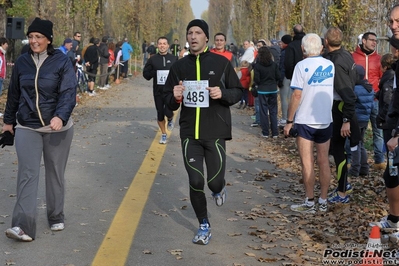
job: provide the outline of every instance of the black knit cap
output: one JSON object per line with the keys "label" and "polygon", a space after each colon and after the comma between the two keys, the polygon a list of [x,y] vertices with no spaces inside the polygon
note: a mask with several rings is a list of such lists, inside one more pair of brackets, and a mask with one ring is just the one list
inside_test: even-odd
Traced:
{"label": "black knit cap", "polygon": [[193,19],[188,25],[186,29],[186,33],[188,32],[191,27],[196,26],[200,27],[203,31],[208,39],[209,41],[209,29],[208,25],[204,20],[200,19]]}
{"label": "black knit cap", "polygon": [[292,39],[291,35],[284,35],[283,37],[282,35],[281,41],[285,44],[289,44],[292,40]]}
{"label": "black knit cap", "polygon": [[43,20],[37,17],[36,17],[28,28],[27,35],[32,32],[38,32],[42,34],[52,43],[53,39],[53,24],[51,21],[47,20]]}
{"label": "black knit cap", "polygon": [[392,36],[389,40],[390,45],[392,45],[395,49],[399,49],[399,40],[395,38]]}

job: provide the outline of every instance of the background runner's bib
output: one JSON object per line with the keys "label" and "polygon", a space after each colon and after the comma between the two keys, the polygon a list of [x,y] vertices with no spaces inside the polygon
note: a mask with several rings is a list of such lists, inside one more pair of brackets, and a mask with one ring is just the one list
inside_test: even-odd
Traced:
{"label": "background runner's bib", "polygon": [[157,70],[157,85],[165,85],[165,83],[169,73],[169,70]]}
{"label": "background runner's bib", "polygon": [[183,81],[183,85],[185,89],[183,93],[184,98],[183,99],[183,104],[187,107],[209,107],[209,91],[205,88],[209,87],[209,83],[208,80],[201,80],[199,81]]}

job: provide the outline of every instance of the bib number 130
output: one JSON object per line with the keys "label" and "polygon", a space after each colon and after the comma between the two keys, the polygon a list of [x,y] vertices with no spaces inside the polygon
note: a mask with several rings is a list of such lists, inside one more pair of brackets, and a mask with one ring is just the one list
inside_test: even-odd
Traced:
{"label": "bib number 130", "polygon": [[198,81],[184,81],[182,85],[186,87],[185,88],[183,95],[184,96],[183,100],[183,104],[187,107],[209,107],[209,91],[205,88],[209,87],[208,82],[208,80],[202,80]]}

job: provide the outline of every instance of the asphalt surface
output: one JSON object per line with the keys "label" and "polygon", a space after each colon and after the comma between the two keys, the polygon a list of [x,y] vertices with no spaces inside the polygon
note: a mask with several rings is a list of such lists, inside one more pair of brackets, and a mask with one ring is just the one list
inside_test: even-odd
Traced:
{"label": "asphalt surface", "polygon": [[[260,128],[251,128],[250,111],[233,109],[233,140],[227,143],[227,202],[221,207],[217,207],[211,197],[211,192],[207,189],[209,214],[212,230],[212,238],[208,246],[195,245],[191,241],[199,226],[189,200],[188,179],[183,165],[178,124],[168,138],[168,144],[157,150],[159,136],[152,96],[152,83],[137,75],[106,91],[100,91],[98,97],[83,96],[81,102],[74,111],[75,132],[66,173],[65,231],[51,233],[46,218],[44,183],[44,167],[42,167],[38,198],[37,238],[33,242],[23,243],[9,239],[4,235],[0,239],[0,265],[35,266],[140,265],[146,266],[163,265],[265,265],[264,260],[269,265],[305,265],[289,259],[290,253],[295,252],[291,245],[301,245],[303,239],[289,230],[297,218],[287,219],[284,215],[287,211],[287,195],[292,196],[287,188],[295,175],[289,168],[281,169],[277,167],[280,157],[271,158],[263,147],[264,142],[274,140],[259,138]],[[0,148],[0,230],[4,232],[11,224],[11,217],[15,199],[17,161],[14,147]],[[101,250],[100,246],[112,238],[106,236],[110,228],[120,234],[111,251]],[[134,181],[143,165],[155,179],[135,185]],[[119,261],[109,265],[97,256],[102,253]],[[121,210],[120,206],[125,198],[127,209]],[[138,191],[144,195],[136,198],[133,191]],[[143,209],[135,208],[136,204],[143,204]],[[152,166],[157,159],[160,166]],[[149,191],[140,188],[149,185]],[[120,223],[112,223],[114,219]]]}

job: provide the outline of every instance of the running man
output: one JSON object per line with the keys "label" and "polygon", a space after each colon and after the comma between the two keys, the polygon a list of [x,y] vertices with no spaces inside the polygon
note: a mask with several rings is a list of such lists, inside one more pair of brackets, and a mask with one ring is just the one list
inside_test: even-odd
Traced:
{"label": "running man", "polygon": [[229,107],[240,100],[243,92],[242,86],[229,60],[214,53],[210,53],[207,44],[209,40],[209,32],[208,25],[204,20],[196,19],[189,23],[187,27],[186,38],[189,44],[190,53],[186,56],[173,64],[164,88],[164,95],[166,103],[173,110],[177,110],[181,104],[180,122],[180,133],[184,164],[189,177],[190,193],[190,200],[199,222],[199,229],[192,241],[196,244],[208,245],[211,235],[211,229],[207,209],[207,202],[204,189],[205,185],[204,160],[206,165],[207,173],[206,182],[213,195],[217,206],[222,206],[226,198],[225,180],[226,152],[225,146],[226,141],[232,138],[231,112]]}
{"label": "running man", "polygon": [[153,79],[153,94],[155,105],[157,112],[157,119],[158,125],[162,133],[161,138],[159,142],[161,144],[166,144],[167,140],[166,126],[165,115],[167,118],[167,127],[170,132],[174,129],[173,118],[173,112],[165,103],[163,96],[163,91],[166,79],[167,79],[171,65],[179,59],[175,56],[168,53],[169,45],[167,37],[158,37],[157,43],[158,53],[155,55],[149,58],[145,65],[143,72],[143,77],[148,80]]}

